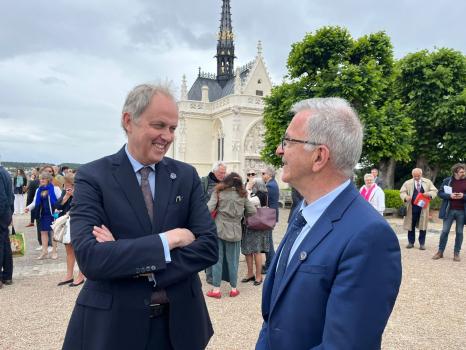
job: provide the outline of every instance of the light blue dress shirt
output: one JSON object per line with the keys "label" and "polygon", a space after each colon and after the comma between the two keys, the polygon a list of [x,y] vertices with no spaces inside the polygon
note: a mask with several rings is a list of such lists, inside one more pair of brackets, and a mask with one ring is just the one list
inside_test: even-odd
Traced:
{"label": "light blue dress shirt", "polygon": [[[125,146],[125,151],[132,166],[137,178],[139,185],[141,185],[141,175],[138,171],[145,167],[145,166],[138,161],[129,153],[127,144]],[[167,239],[165,233],[160,233],[159,235],[163,244],[164,252],[165,259],[167,263],[171,262],[171,258],[170,251]],[[148,179],[152,194],[153,198],[155,198],[155,164],[147,165],[152,168],[153,172],[152,170],[149,175]]]}
{"label": "light blue dress shirt", "polygon": [[289,264],[299,246],[309,233],[312,228],[324,212],[328,207],[345,188],[350,184],[350,180],[347,180],[336,188],[314,202],[310,204],[306,205],[304,199],[299,210],[301,210],[303,216],[306,221],[306,225],[302,229],[295,241],[291,249],[287,264]]}

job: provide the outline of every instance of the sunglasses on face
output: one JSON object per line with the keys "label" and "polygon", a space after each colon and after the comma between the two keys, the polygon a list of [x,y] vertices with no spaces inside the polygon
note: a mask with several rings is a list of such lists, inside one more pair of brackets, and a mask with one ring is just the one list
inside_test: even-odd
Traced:
{"label": "sunglasses on face", "polygon": [[247,173],[247,176],[254,176],[257,174],[253,173]]}

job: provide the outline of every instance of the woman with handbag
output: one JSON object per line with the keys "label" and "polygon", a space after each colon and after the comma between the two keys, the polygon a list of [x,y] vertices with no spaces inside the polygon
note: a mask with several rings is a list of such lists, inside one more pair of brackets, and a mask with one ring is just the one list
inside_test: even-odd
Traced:
{"label": "woman with handbag", "polygon": [[[65,234],[62,242],[65,246],[66,253],[67,271],[64,279],[57,284],[57,286],[61,286],[66,285],[73,287],[78,286],[84,283],[85,277],[79,269],[78,266],[78,274],[75,280],[74,277],[74,268],[76,260],[73,248],[71,244],[69,235]],[[64,177],[64,189],[61,196],[54,205],[55,209],[59,211],[59,217],[65,216],[70,211],[72,203],[74,192],[74,174],[67,173]]]}
{"label": "woman with handbag", "polygon": [[17,168],[16,175],[13,179],[14,193],[14,214],[24,214],[25,200],[24,194],[27,187],[27,179],[24,170]]}
{"label": "woman with handbag", "polygon": [[[39,177],[39,187],[36,191],[33,202],[25,209],[26,213],[36,208],[38,215],[41,235],[42,251],[40,255],[37,259],[40,260],[48,258],[48,249],[49,233],[51,230],[51,225],[54,219],[53,215],[55,203],[62,193],[59,187],[52,185],[53,177],[48,171],[42,171]],[[52,249],[51,258],[56,259],[58,258],[56,242],[52,241]]]}
{"label": "woman with handbag", "polygon": [[212,267],[213,289],[207,293],[207,297],[221,298],[220,285],[222,280],[229,282],[231,286],[230,297],[235,297],[240,294],[237,288],[238,267],[240,250],[240,244],[242,236],[241,221],[244,215],[248,216],[253,215],[256,211],[255,207],[248,199],[247,192],[243,186],[241,177],[236,173],[232,172],[223,179],[215,188],[207,205],[212,213],[215,209],[217,213],[215,220],[218,234],[219,256],[218,262]]}
{"label": "woman with handbag", "polygon": [[[247,276],[241,280],[242,284],[253,281],[254,286],[259,286],[262,282],[262,253],[265,253],[269,251],[269,243],[268,234],[271,230],[270,229],[262,230],[257,230],[252,228],[248,228],[246,224],[241,243],[241,250],[243,255],[245,255],[247,267]],[[254,178],[251,183],[251,191],[249,194],[249,198],[256,208],[265,207],[267,206],[268,198],[266,183],[260,178]],[[253,271],[253,265],[255,262],[255,274]]]}

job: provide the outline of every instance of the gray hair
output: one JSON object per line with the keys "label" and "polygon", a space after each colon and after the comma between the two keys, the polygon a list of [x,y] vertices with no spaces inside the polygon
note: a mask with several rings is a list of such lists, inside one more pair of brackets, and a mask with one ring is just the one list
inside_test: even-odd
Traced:
{"label": "gray hair", "polygon": [[254,183],[252,187],[252,192],[255,193],[258,191],[266,193],[268,192],[265,182],[261,179],[263,178],[254,178]]}
{"label": "gray hair", "polygon": [[[313,98],[301,101],[293,105],[292,110],[295,114],[305,110],[312,111],[312,116],[307,123],[307,134],[308,140],[319,144],[326,145],[330,151],[330,160],[335,168],[346,176],[351,177],[354,169],[360,158],[362,150],[363,136],[363,128],[356,111],[351,106],[345,99],[334,97],[327,98]],[[305,149],[312,150],[316,146],[309,145],[305,145]]]}
{"label": "gray hair", "polygon": [[225,163],[222,161],[218,161],[214,163],[212,168],[212,172],[216,172],[220,167],[220,166],[224,166],[225,168],[227,167]]}
{"label": "gray hair", "polygon": [[274,178],[276,173],[275,168],[274,168],[271,166],[267,166],[263,168],[263,171],[268,174],[273,178]]}
{"label": "gray hair", "polygon": [[364,175],[364,180],[365,180],[370,177],[370,178],[374,179],[374,176],[372,174],[368,173]]}
{"label": "gray hair", "polygon": [[[142,84],[135,87],[129,92],[124,104],[121,114],[128,113],[133,121],[137,121],[148,106],[154,96],[158,94],[162,94],[170,98],[175,102],[176,100],[174,96],[173,92],[169,83],[159,84]],[[122,128],[126,131],[123,124],[123,117],[121,123]]]}

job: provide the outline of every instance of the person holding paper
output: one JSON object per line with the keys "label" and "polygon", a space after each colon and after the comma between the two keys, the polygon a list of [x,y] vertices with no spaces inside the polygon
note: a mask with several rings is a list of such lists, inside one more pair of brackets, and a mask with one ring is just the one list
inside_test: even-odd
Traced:
{"label": "person holding paper", "polygon": [[447,243],[449,233],[454,220],[456,223],[456,232],[453,261],[458,262],[460,261],[460,252],[463,239],[463,232],[466,214],[465,196],[466,192],[466,188],[465,165],[459,163],[452,166],[452,176],[445,178],[439,191],[439,197],[443,199],[439,213],[439,218],[443,219],[443,224],[441,236],[440,236],[438,252],[431,258],[437,260],[443,258],[443,253]]}
{"label": "person holding paper", "polygon": [[405,216],[403,225],[404,229],[408,230],[408,244],[406,248],[410,249],[414,247],[415,239],[415,228],[419,227],[419,240],[420,250],[425,250],[425,241],[428,222],[430,200],[436,197],[438,191],[430,179],[422,177],[422,169],[416,168],[412,170],[413,178],[405,182],[400,189],[400,198],[407,204],[407,215]]}

